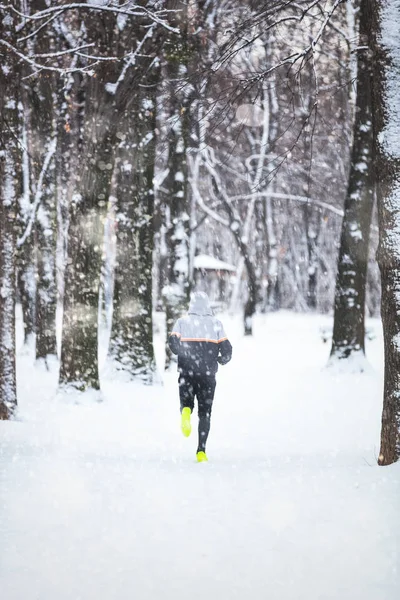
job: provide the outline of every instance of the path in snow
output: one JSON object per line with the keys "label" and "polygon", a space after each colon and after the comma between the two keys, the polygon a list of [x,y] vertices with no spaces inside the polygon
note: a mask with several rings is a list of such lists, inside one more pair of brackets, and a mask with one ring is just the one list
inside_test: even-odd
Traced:
{"label": "path in snow", "polygon": [[324,370],[329,348],[321,342],[319,327],[327,318],[281,314],[259,319],[255,339],[241,338],[236,321],[226,323],[234,345],[234,361],[220,371],[208,450],[210,463],[195,464],[196,436],[184,440],[179,431],[176,373],[167,374],[164,387],[147,388],[104,380],[105,402],[76,405],[54,400],[55,374],[40,373],[31,366],[28,355],[19,359],[20,422],[0,423],[0,587],[2,600],[198,600],[397,600],[400,592],[399,558],[400,524],[399,514],[400,472],[398,465],[383,469],[374,465],[378,450],[381,403],[381,337],[370,344],[370,359],[376,369],[362,375],[339,374]]}

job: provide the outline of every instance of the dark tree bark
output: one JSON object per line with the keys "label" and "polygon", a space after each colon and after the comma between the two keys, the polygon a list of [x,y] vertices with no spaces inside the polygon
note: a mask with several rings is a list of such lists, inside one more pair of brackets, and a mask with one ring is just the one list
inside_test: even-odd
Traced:
{"label": "dark tree bark", "polygon": [[377,199],[379,223],[379,244],[377,256],[381,273],[382,289],[381,311],[384,337],[385,363],[384,390],[380,454],[378,461],[380,465],[388,465],[400,459],[400,259],[400,141],[399,130],[400,116],[399,91],[400,69],[400,0],[369,0],[368,5],[369,40],[374,52],[373,111],[374,152],[376,157],[375,170],[377,185]]}
{"label": "dark tree bark", "polygon": [[265,299],[264,301],[263,312],[275,311],[279,309],[280,305],[279,290],[279,284],[278,271],[279,267],[278,256],[278,244],[274,222],[273,205],[271,198],[266,197],[265,202],[266,228],[267,232],[267,252],[268,258],[267,281],[267,287]]}
{"label": "dark tree bark", "polygon": [[[24,333],[24,345],[28,344],[35,334],[35,323],[36,281],[35,276],[36,270],[35,249],[33,241],[33,236],[29,236],[17,249],[16,264],[17,290],[18,290],[17,301],[21,303]],[[19,226],[18,231],[18,237],[24,236],[28,224],[29,214],[28,208],[31,204],[30,173],[30,158],[28,148],[28,129],[30,129],[30,112],[24,86],[21,91],[21,101],[22,109],[20,109],[21,130],[20,135],[22,142],[22,155],[21,166],[18,170],[19,191],[18,222]]]}
{"label": "dark tree bark", "polygon": [[318,242],[319,224],[318,220],[321,218],[319,214],[314,215],[316,211],[312,211],[311,207],[306,204],[303,208],[303,213],[305,224],[307,251],[308,258],[307,287],[307,305],[310,310],[315,311],[317,308],[317,296],[318,274]]}
{"label": "dark tree bark", "polygon": [[140,85],[134,107],[126,115],[125,139],[121,142],[118,156],[117,195],[117,230],[116,234],[117,248],[117,258],[115,272],[112,328],[110,346],[110,355],[114,360],[117,369],[126,372],[131,379],[138,379],[149,385],[154,382],[156,371],[153,342],[152,295],[152,276],[154,237],[154,186],[156,107],[156,94],[159,75],[158,66],[153,66],[151,74],[146,74],[146,84]]}
{"label": "dark tree bark", "polygon": [[[42,74],[32,89],[32,152],[35,196],[40,195],[40,204],[37,211],[35,227],[36,231],[35,239],[36,243],[37,274],[36,295],[36,359],[47,361],[48,356],[57,356],[56,329],[56,315],[57,297],[56,274],[56,202],[55,179],[55,161],[56,141],[53,124],[53,103],[52,82],[49,75]],[[38,50],[45,52],[47,44],[39,44]]]}
{"label": "dark tree bark", "polygon": [[[357,85],[357,93],[352,154],[348,185],[344,208],[335,297],[335,311],[331,357],[342,359],[360,352],[365,353],[365,305],[369,239],[374,199],[374,175],[372,166],[373,142],[371,105],[372,101],[371,58],[367,49],[359,49],[358,54]],[[368,28],[368,17],[367,4],[370,0],[362,0],[359,15],[360,46],[365,45]]]}
{"label": "dark tree bark", "polygon": [[98,310],[100,275],[106,200],[109,194],[113,164],[112,148],[114,144],[110,138],[96,135],[95,119],[101,121],[101,117],[97,115],[90,118],[93,124],[92,140],[85,145],[85,154],[87,158],[83,163],[79,187],[80,193],[75,195],[71,206],[68,236],[68,254],[65,277],[63,326],[60,378],[60,385],[71,386],[82,391],[88,388],[100,389],[98,366]]}
{"label": "dark tree bark", "polygon": [[34,248],[27,240],[18,251],[16,260],[18,297],[21,304],[23,321],[24,335],[24,344],[28,344],[35,332],[35,299],[36,295],[35,280],[35,274],[36,270],[34,256]]}
{"label": "dark tree bark", "polygon": [[[17,192],[16,167],[21,159],[18,145],[19,127],[18,95],[19,83],[19,68],[16,63],[14,55],[4,46],[0,46],[0,88],[1,92],[0,97],[0,420],[10,419],[16,411],[17,403],[15,355],[15,297],[16,283],[15,279],[16,259],[16,238]],[[16,20],[13,15],[0,20],[0,37],[10,43],[15,43],[14,37]]]}
{"label": "dark tree bark", "polygon": [[248,263],[252,262],[245,258],[246,269],[248,276],[248,295],[247,300],[245,304],[244,311],[244,335],[253,335],[253,318],[256,311],[257,299],[257,290],[258,290],[256,273],[255,272],[252,263],[249,267]]}

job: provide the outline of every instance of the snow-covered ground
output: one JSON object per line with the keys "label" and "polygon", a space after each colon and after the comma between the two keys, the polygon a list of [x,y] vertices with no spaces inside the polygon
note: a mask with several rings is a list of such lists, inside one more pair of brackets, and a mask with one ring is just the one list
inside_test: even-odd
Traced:
{"label": "snow-covered ground", "polygon": [[384,468],[377,467],[382,396],[382,338],[378,321],[369,322],[377,337],[368,343],[369,369],[362,374],[339,373],[337,369],[325,369],[330,347],[322,342],[320,329],[331,326],[330,318],[283,313],[257,318],[255,338],[242,338],[240,319],[223,319],[235,349],[232,363],[220,369],[206,464],[195,463],[196,435],[186,440],[180,435],[176,372],[166,374],[164,385],[150,388],[103,378],[104,402],[86,401],[80,404],[55,397],[57,375],[34,368],[30,354],[18,356],[19,421],[0,423],[0,596],[2,600],[300,600],[397,600],[400,596],[400,465]]}

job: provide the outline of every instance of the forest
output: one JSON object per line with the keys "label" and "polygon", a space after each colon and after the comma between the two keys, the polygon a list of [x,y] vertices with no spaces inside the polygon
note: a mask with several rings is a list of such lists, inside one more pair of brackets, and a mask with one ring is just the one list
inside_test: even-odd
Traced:
{"label": "forest", "polygon": [[[252,336],[254,314],[282,310],[333,314],[331,360],[347,361],[364,354],[365,316],[381,316],[385,341],[385,378],[380,465],[397,462],[400,452],[400,319],[400,258],[399,93],[400,45],[398,0],[308,0],[290,1],[184,0],[56,2],[41,0],[1,2],[0,45],[1,60],[0,241],[1,320],[0,325],[0,418],[11,419],[17,409],[15,327],[15,306],[21,306],[25,344],[35,343],[35,359],[44,363],[59,356],[59,390],[100,390],[98,358],[99,322],[110,323],[108,355],[116,370],[148,385],[157,379],[153,342],[153,314],[163,313],[167,331],[184,311],[192,289],[205,289],[218,309],[242,312],[244,335]],[[174,361],[166,348],[166,368]],[[57,314],[62,321],[61,334],[57,332]]]}
{"label": "forest", "polygon": [[397,600],[400,596],[400,0],[0,0],[0,595],[2,600],[188,600]]}

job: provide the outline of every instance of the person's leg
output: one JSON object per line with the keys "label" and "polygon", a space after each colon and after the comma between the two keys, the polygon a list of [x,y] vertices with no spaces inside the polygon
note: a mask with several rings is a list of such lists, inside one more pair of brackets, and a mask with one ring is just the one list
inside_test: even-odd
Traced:
{"label": "person's leg", "polygon": [[210,423],[212,407],[216,384],[216,377],[204,376],[197,379],[195,387],[195,392],[197,397],[198,403],[199,426],[198,429],[198,446],[197,453],[201,452],[205,453],[206,445],[210,429]]}
{"label": "person's leg", "polygon": [[187,437],[191,434],[191,424],[190,419],[194,406],[194,391],[193,380],[189,375],[181,373],[178,380],[179,386],[181,421],[181,429],[184,436]]}

